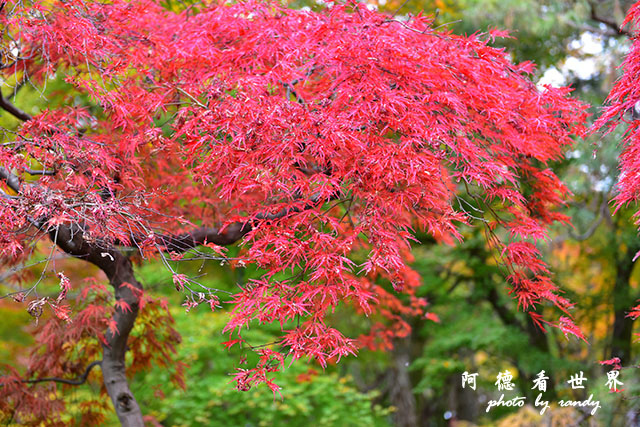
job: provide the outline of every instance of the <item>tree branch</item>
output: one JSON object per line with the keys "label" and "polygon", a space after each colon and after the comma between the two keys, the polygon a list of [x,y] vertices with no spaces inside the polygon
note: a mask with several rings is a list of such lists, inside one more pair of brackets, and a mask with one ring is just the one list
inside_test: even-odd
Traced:
{"label": "tree branch", "polygon": [[7,186],[17,193],[21,192],[20,191],[20,182],[19,178],[4,167],[0,166],[0,179],[6,182]]}
{"label": "tree branch", "polygon": [[38,175],[43,176],[52,176],[56,174],[56,171],[46,170],[36,170],[28,168],[25,168],[24,171],[26,173],[34,176]]}
{"label": "tree branch", "polygon": [[0,107],[20,120],[25,121],[31,120],[32,116],[18,108],[10,102],[0,93]]}
{"label": "tree branch", "polygon": [[36,379],[24,380],[21,382],[29,383],[33,383],[46,382],[51,381],[71,385],[80,385],[85,383],[91,370],[97,365],[101,365],[101,361],[95,361],[88,365],[84,373],[76,379],[72,380],[62,378],[54,377],[42,378]]}
{"label": "tree branch", "polygon": [[289,214],[296,213],[311,209],[321,203],[327,202],[338,198],[338,191],[324,201],[318,194],[314,196],[302,207],[295,206],[285,207],[274,213],[261,213],[256,215],[254,219],[250,219],[244,222],[236,222],[231,224],[223,229],[203,227],[196,230],[178,235],[163,235],[157,236],[158,243],[163,246],[169,252],[173,252],[182,253],[206,243],[211,243],[222,246],[230,245],[238,241],[255,228],[258,221],[281,219]]}
{"label": "tree branch", "polygon": [[631,37],[632,33],[629,31],[622,28],[614,21],[610,20],[600,17],[597,13],[595,4],[593,2],[589,2],[590,10],[590,16],[592,20],[603,24],[614,31],[615,31],[616,35],[623,36]]}
{"label": "tree branch", "polygon": [[552,240],[552,244],[558,245],[564,242],[565,240],[572,239],[576,241],[583,241],[587,240],[594,235],[597,229],[602,222],[607,216],[608,212],[608,197],[603,196],[602,201],[599,207],[594,220],[589,226],[585,232],[578,234],[575,233],[570,229],[566,235],[558,236]]}

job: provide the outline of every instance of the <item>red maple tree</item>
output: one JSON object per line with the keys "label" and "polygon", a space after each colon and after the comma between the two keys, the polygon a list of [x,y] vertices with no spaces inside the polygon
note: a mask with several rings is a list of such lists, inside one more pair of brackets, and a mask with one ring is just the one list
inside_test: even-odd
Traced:
{"label": "red maple tree", "polygon": [[[260,348],[258,366],[234,374],[239,390],[262,382],[277,391],[272,375],[286,360],[310,356],[324,366],[328,360],[355,353],[358,346],[387,349],[394,337],[408,334],[407,315],[435,316],[424,311],[427,302],[415,296],[420,279],[409,267],[414,230],[423,229],[442,242],[455,243],[464,224],[483,226],[505,269],[505,280],[519,304],[540,325],[547,323],[582,337],[568,314],[571,303],[559,295],[536,246],[550,224],[568,219],[557,211],[569,193],[550,168],[582,130],[586,107],[567,96],[568,89],[538,88],[530,81],[531,63],[514,64],[507,53],[488,44],[503,32],[462,36],[432,29],[430,17],[418,16],[404,22],[357,4],[334,4],[323,12],[293,11],[269,2],[249,1],[235,4],[197,3],[177,13],[152,0],[111,1],[67,0],[27,3],[17,1],[3,2],[0,23],[5,29],[1,72],[42,88],[52,76],[64,76],[70,91],[63,101],[32,116],[2,95],[0,108],[23,122],[15,131],[6,131],[0,150],[0,254],[5,265],[19,265],[34,256],[36,241],[48,239],[70,256],[99,267],[113,288],[113,297],[100,282],[100,276],[88,283],[72,283],[58,270],[62,290],[58,298],[36,298],[31,284],[13,296],[36,317],[49,308],[54,314],[37,336],[42,350],[33,352],[25,381],[14,371],[0,380],[0,408],[27,422],[59,412],[64,402],[50,397],[57,384],[42,379],[79,376],[79,382],[99,363],[107,390],[123,425],[142,425],[142,416],[125,376],[125,351],[134,353],[133,369],[170,360],[170,346],[177,342],[175,330],[146,328],[145,338],[153,348],[126,343],[137,316],[168,316],[136,279],[129,255],[136,252],[142,260],[160,259],[171,272],[178,291],[187,293],[191,305],[229,303],[228,345],[243,345],[242,330],[251,323],[279,322],[283,327],[280,345]],[[240,244],[240,256],[228,261],[239,267],[254,264],[262,274],[228,297],[173,269],[168,261],[192,256],[225,261],[225,246]],[[372,318],[371,334],[357,339],[346,337],[329,323],[326,315],[343,303]],[[564,312],[558,321],[545,320],[533,310],[548,301]],[[71,287],[83,289],[75,304],[65,295]],[[68,348],[81,342],[86,348],[71,355]]]}
{"label": "red maple tree", "polygon": [[[638,203],[640,199],[640,30],[640,1],[638,1],[629,10],[621,28],[629,24],[633,28],[628,33],[631,40],[631,47],[622,64],[623,74],[616,82],[606,100],[607,104],[602,115],[598,119],[591,128],[591,133],[604,129],[608,132],[613,131],[618,125],[623,124],[628,125],[622,142],[623,148],[619,160],[620,173],[616,187],[617,193],[613,200],[617,211],[620,207]],[[640,304],[631,309],[627,317],[634,319],[640,318]],[[640,210],[635,213],[636,225],[640,225]],[[634,255],[634,261],[638,258],[640,252]]]}

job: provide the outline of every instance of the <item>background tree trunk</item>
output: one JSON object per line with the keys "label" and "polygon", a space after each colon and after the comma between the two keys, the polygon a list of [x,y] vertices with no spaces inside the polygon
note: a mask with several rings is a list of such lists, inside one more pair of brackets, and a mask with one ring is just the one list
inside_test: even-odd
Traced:
{"label": "background tree trunk", "polygon": [[418,425],[416,414],[416,401],[413,392],[413,387],[409,373],[409,368],[411,361],[410,350],[411,342],[410,336],[403,339],[395,340],[393,352],[393,366],[389,373],[389,398],[391,403],[396,409],[393,416],[395,425],[399,427],[417,427]]}

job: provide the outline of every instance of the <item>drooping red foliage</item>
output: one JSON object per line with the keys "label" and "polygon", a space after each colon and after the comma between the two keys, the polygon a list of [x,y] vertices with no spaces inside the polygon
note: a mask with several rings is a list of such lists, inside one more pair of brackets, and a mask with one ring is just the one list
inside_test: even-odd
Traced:
{"label": "drooping red foliage", "polygon": [[[418,16],[405,23],[358,5],[334,5],[322,13],[288,10],[269,2],[202,4],[177,13],[149,0],[100,2],[71,0],[38,3],[26,9],[20,4],[7,5],[0,19],[20,44],[20,54],[5,72],[27,72],[31,81],[44,85],[51,75],[64,75],[70,89],[66,105],[54,105],[25,121],[17,133],[0,148],[0,170],[6,197],[0,199],[0,250],[5,261],[16,263],[32,256],[28,243],[47,236],[69,253],[100,266],[115,284],[121,282],[106,260],[120,263],[121,248],[134,248],[144,256],[177,259],[201,246],[199,255],[221,259],[224,246],[240,241],[241,255],[233,264],[258,266],[263,276],[246,284],[230,301],[229,345],[242,342],[241,331],[251,323],[280,322],[285,353],[261,350],[259,366],[235,375],[241,390],[263,381],[277,391],[267,374],[281,366],[283,356],[316,358],[320,363],[356,352],[356,342],[328,324],[327,315],[344,302],[373,319],[373,333],[360,339],[360,345],[388,349],[394,337],[408,334],[407,315],[425,315],[426,302],[416,297],[419,279],[408,266],[415,230],[425,230],[438,240],[455,244],[462,224],[485,226],[513,293],[525,311],[549,301],[565,312],[571,304],[559,295],[536,246],[551,223],[568,219],[557,211],[569,192],[549,167],[582,129],[585,107],[567,96],[569,89],[539,89],[529,80],[530,64],[513,64],[505,52],[488,45],[489,35],[460,36],[431,29],[431,18]],[[198,296],[190,302],[217,305],[219,296],[183,274],[174,274],[176,289]],[[582,338],[581,333],[564,313],[556,324],[533,314],[537,323],[550,323]],[[74,247],[56,236],[68,229],[82,235]],[[125,315],[133,299],[117,298],[115,314]],[[78,92],[91,100],[88,106],[73,103]],[[113,337],[119,333],[117,320],[107,326]],[[287,321],[302,319],[294,328]],[[394,292],[379,285],[387,281]]]}
{"label": "drooping red foliage", "polygon": [[639,83],[640,67],[640,35],[636,28],[640,21],[640,2],[636,2],[630,9],[622,26],[630,24],[635,31],[631,37],[632,41],[631,47],[622,65],[623,73],[612,89],[607,99],[607,104],[601,117],[597,120],[592,129],[597,130],[606,127],[611,131],[622,122],[628,125],[625,135],[623,151],[620,157],[620,176],[617,185],[618,192],[615,199],[617,207],[638,201],[640,194],[640,122],[632,112],[638,110],[635,114],[640,113],[640,87]]}
{"label": "drooping red foliage", "polygon": [[[633,203],[637,203],[640,199],[640,32],[638,27],[640,23],[640,0],[630,8],[622,26],[629,24],[631,28],[631,47],[622,64],[623,74],[616,82],[607,99],[607,104],[602,115],[592,127],[592,131],[597,131],[606,127],[609,132],[622,123],[628,126],[624,135],[623,148],[619,161],[620,175],[616,186],[617,192],[615,197],[616,209]],[[628,316],[636,319],[640,314],[640,304],[632,309]],[[640,226],[640,210],[635,213],[636,224]],[[634,258],[638,258],[639,252]]]}

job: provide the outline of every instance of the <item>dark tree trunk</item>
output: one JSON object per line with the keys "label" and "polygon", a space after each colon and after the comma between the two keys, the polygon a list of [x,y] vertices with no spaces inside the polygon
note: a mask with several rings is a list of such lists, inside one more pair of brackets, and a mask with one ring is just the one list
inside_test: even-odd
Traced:
{"label": "dark tree trunk", "polygon": [[86,260],[99,267],[107,276],[114,289],[116,301],[125,301],[127,306],[117,305],[114,313],[113,320],[116,330],[108,329],[105,335],[106,342],[103,346],[103,359],[101,365],[104,383],[122,425],[128,427],[143,427],[144,423],[140,408],[129,387],[126,376],[125,357],[127,346],[127,340],[132,329],[137,316],[142,287],[135,277],[132,265],[129,259],[119,251],[111,247],[101,247],[97,245],[88,243],[83,237],[83,230],[77,226],[61,226],[50,232],[50,237],[62,250],[75,257]]}
{"label": "dark tree trunk", "polygon": [[[527,316],[526,327],[530,344],[545,354],[551,354],[551,351],[547,334],[537,326],[529,316]],[[545,374],[549,377],[545,394],[545,399],[555,400],[557,395],[556,396],[554,373],[553,366],[549,365],[546,369]],[[526,395],[528,399],[534,399],[537,394],[531,387],[534,377],[530,375],[527,380]]]}
{"label": "dark tree trunk", "polygon": [[117,308],[113,318],[118,330],[115,334],[108,331],[106,335],[107,344],[103,344],[103,353],[102,368],[104,384],[111,399],[120,421],[123,426],[144,426],[141,410],[131,391],[126,377],[125,358],[127,340],[138,313],[140,293],[142,288],[133,275],[133,270],[130,260],[121,254],[115,261],[117,265],[114,276],[109,279],[115,290],[115,298],[126,302],[131,311],[122,310]]}
{"label": "dark tree trunk", "polygon": [[[501,298],[496,288],[492,284],[487,293],[487,299],[500,319],[505,325],[516,326],[527,336],[530,345],[543,353],[548,354],[550,351],[548,339],[545,333],[538,327],[534,323],[529,316],[524,322],[521,322],[511,310],[500,302]],[[519,387],[528,399],[532,399],[535,394],[528,384],[531,384],[533,377],[525,373],[516,361],[516,366],[519,372]],[[549,378],[547,382],[547,396],[552,398],[556,396],[555,389],[555,383],[553,377],[553,372],[550,367],[546,373]]]}
{"label": "dark tree trunk", "polygon": [[629,311],[636,301],[636,297],[631,295],[630,281],[634,265],[633,258],[640,247],[633,245],[626,251],[624,251],[616,262],[616,275],[613,295],[614,321],[611,342],[610,358],[619,357],[623,364],[631,362],[631,349],[633,325],[633,321],[627,315]]}

